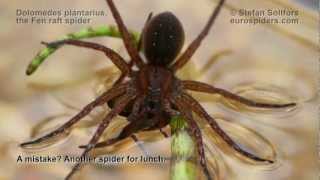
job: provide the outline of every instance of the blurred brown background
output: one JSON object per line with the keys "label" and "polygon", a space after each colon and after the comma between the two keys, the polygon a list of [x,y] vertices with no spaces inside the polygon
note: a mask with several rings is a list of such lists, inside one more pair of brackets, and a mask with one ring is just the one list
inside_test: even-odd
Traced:
{"label": "blurred brown background", "polygon": [[[217,104],[211,96],[195,95],[214,117],[220,117],[219,122],[237,141],[258,154],[268,156],[278,158],[275,166],[265,166],[247,162],[219,143],[203,122],[202,127],[206,134],[207,152],[211,167],[220,179],[241,179],[312,180],[317,178],[317,143],[318,121],[317,97],[318,79],[318,36],[317,23],[319,19],[315,11],[316,1],[302,1],[308,5],[295,1],[274,0],[270,1],[254,0],[227,0],[227,4],[222,11],[209,35],[193,58],[193,62],[178,76],[200,80],[254,99],[275,102],[295,101],[300,105],[296,109],[285,111],[268,111],[243,108],[221,100]],[[79,109],[95,97],[97,74],[102,69],[109,68],[110,78],[116,77],[117,72],[102,54],[93,51],[71,47],[65,47],[54,54],[41,66],[35,74],[29,77],[24,74],[28,63],[42,47],[39,41],[52,41],[68,33],[78,31],[85,27],[114,23],[107,6],[103,0],[89,1],[34,1],[14,1],[0,1],[0,3],[0,81],[0,179],[62,179],[70,168],[70,164],[16,164],[18,155],[26,156],[32,154],[52,155],[73,153],[75,155],[80,153],[76,146],[86,142],[93,131],[83,128],[72,133],[68,141],[41,151],[27,152],[16,146],[21,142],[29,140],[34,127],[47,118],[61,114],[74,114],[76,110],[72,111],[61,103],[61,99]],[[202,28],[216,4],[214,0],[189,1],[181,0],[124,0],[120,1],[114,0],[127,26],[136,31],[140,31],[149,12],[156,14],[163,11],[173,11],[183,24],[186,35],[186,44],[192,40]],[[91,23],[86,25],[16,24],[16,11],[16,9],[88,9],[103,10],[108,14],[104,17],[91,17]],[[299,10],[299,25],[264,25],[230,24],[230,10],[243,8],[251,9],[285,9],[290,8]],[[169,179],[169,166],[153,167],[146,165],[128,166],[116,168],[99,168],[93,165],[81,171],[81,179],[98,179],[102,178],[123,179],[140,179],[144,178],[161,179]],[[170,139],[165,140],[158,135],[156,140],[148,140],[149,135],[142,136],[147,141],[146,146],[152,151],[166,155],[170,154]],[[121,41],[108,38],[95,38],[94,41],[104,44],[117,50],[126,57]],[[112,153],[142,153],[129,139],[125,148],[113,149]],[[228,52],[211,66],[210,58],[222,52]],[[53,121],[58,124],[67,120],[68,116]]]}

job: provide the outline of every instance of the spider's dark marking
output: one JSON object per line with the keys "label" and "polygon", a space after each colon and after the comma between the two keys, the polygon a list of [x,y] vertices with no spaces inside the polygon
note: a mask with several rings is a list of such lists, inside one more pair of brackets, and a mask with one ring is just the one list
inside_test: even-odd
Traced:
{"label": "spider's dark marking", "polygon": [[[170,65],[176,58],[182,47],[184,40],[184,32],[181,24],[177,18],[170,12],[164,12],[152,18],[152,14],[150,14],[142,33],[142,40],[138,43],[138,47],[134,46],[131,36],[123,22],[119,13],[112,0],[106,0],[109,6],[123,38],[124,44],[131,58],[129,64],[118,54],[111,49],[99,44],[77,40],[64,40],[45,44],[48,46],[56,46],[71,45],[93,49],[103,52],[122,72],[120,77],[111,88],[85,107],[75,116],[56,130],[46,135],[35,140],[21,144],[22,147],[42,142],[52,137],[60,134],[69,129],[82,118],[88,114],[96,107],[109,103],[111,110],[102,121],[88,144],[80,147],[85,149],[81,156],[84,157],[94,148],[103,147],[108,146],[130,136],[137,142],[137,138],[133,135],[139,131],[160,129],[168,125],[169,121],[173,116],[180,115],[185,119],[188,125],[188,131],[194,138],[196,142],[199,158],[199,162],[207,178],[212,179],[207,168],[201,133],[196,121],[193,118],[191,112],[194,112],[207,121],[215,132],[233,149],[244,156],[252,160],[272,163],[272,160],[261,158],[242,149],[228,136],[218,124],[193,97],[188,94],[185,90],[190,90],[208,93],[219,94],[226,98],[242,103],[248,106],[263,108],[280,108],[294,106],[296,103],[280,104],[269,104],[257,102],[244,98],[222,89],[201,82],[185,80],[180,80],[175,76],[175,72],[184,66],[190,59],[196,51],[205,37],[206,37],[222,7],[224,0],[220,0],[204,28],[196,38],[172,65]],[[126,116],[129,123],[121,132],[118,137],[101,142],[98,142],[102,134],[109,124],[112,119],[119,114]],[[70,179],[76,171],[80,168],[82,164],[78,162],[65,179]],[[138,52],[144,46],[144,52],[148,63],[144,63]],[[132,67],[135,63],[140,70],[133,70]]]}

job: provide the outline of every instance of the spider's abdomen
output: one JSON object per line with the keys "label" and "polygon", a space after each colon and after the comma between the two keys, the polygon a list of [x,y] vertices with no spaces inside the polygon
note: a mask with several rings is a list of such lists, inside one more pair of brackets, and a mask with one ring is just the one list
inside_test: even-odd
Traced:
{"label": "spider's abdomen", "polygon": [[184,33],[183,28],[180,22],[175,15],[169,12],[164,12],[152,18],[145,28],[143,35],[143,42],[144,52],[147,59],[150,64],[156,65],[160,65],[165,66],[171,63],[176,57],[180,51],[183,45],[184,41]]}

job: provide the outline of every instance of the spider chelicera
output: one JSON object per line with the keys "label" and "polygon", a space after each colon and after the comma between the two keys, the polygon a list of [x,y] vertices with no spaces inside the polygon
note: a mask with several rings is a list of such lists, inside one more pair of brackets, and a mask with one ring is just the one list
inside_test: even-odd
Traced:
{"label": "spider chelicera", "polygon": [[[197,150],[199,158],[199,162],[207,178],[212,179],[209,173],[206,163],[201,132],[196,122],[192,116],[191,111],[207,121],[213,130],[231,147],[236,151],[252,160],[272,163],[273,161],[259,157],[240,148],[220,127],[217,123],[195,99],[185,91],[188,90],[214,94],[218,94],[222,96],[249,106],[263,108],[281,108],[293,106],[296,103],[280,104],[269,104],[257,102],[250,100],[227,91],[204,83],[190,80],[180,80],[175,75],[176,71],[182,68],[189,60],[198,48],[203,40],[207,35],[212,26],[224,3],[224,0],[220,0],[202,31],[180,56],[176,58],[182,48],[184,41],[184,31],[182,25],[175,15],[169,12],[163,12],[153,17],[150,15],[144,27],[138,46],[135,46],[131,35],[128,31],[119,13],[112,0],[106,0],[111,10],[113,16],[117,24],[127,51],[131,59],[128,63],[118,54],[114,50],[99,44],[77,40],[63,40],[44,44],[50,47],[55,47],[65,45],[71,45],[88,48],[100,51],[104,53],[122,73],[120,77],[112,87],[86,106],[77,114],[71,119],[54,131],[35,140],[27,142],[21,144],[22,147],[42,142],[50,138],[58,135],[69,129],[82,118],[90,113],[95,107],[100,106],[113,101],[112,109],[101,122],[88,144],[80,147],[84,149],[82,157],[87,156],[90,151],[95,148],[107,146],[131,136],[140,131],[160,129],[168,125],[170,119],[174,116],[182,116],[188,124],[188,133],[193,136],[196,142]],[[113,118],[127,110],[129,109],[127,116],[129,123],[116,138],[110,139],[102,142],[98,142],[101,136]],[[80,168],[82,164],[78,163],[73,168],[71,172],[67,175],[66,179],[70,179],[76,171]],[[142,59],[138,52],[142,46],[147,63],[145,63]],[[137,66],[138,70],[132,69],[133,64]]]}

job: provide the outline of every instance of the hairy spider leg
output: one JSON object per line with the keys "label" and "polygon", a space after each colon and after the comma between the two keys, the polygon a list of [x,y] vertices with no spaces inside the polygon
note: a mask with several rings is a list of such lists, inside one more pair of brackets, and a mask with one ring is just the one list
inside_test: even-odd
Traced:
{"label": "hairy spider leg", "polygon": [[130,57],[137,65],[140,69],[144,66],[144,63],[139,55],[139,53],[137,49],[134,44],[132,37],[128,31],[128,30],[123,21],[119,13],[112,0],[106,0],[109,6],[113,16],[117,24],[123,40],[125,46]]}
{"label": "hairy spider leg", "polygon": [[[100,138],[104,131],[108,126],[112,119],[120,113],[131,100],[135,98],[135,95],[126,94],[124,97],[123,95],[119,101],[118,105],[113,108],[102,121],[99,125],[93,136],[90,140],[85,149],[81,155],[81,159],[84,159],[88,154],[94,147]],[[82,163],[80,162],[79,162],[72,168],[71,172],[67,175],[65,179],[68,180],[74,175],[74,173],[78,171],[81,167]]]}
{"label": "hairy spider leg", "polygon": [[[139,53],[141,51],[142,45],[142,38],[145,27],[149,21],[152,17],[153,13],[152,15],[152,12],[150,12],[146,21],[145,22],[144,26],[140,34],[140,36],[137,47]],[[123,79],[128,75],[123,73],[119,76],[119,77],[115,82],[114,84],[117,84],[123,81]],[[134,64],[134,60],[131,59],[129,62],[129,65],[130,71],[131,69]]]}
{"label": "hairy spider leg", "polygon": [[81,47],[88,48],[104,52],[105,54],[121,72],[126,74],[127,73],[130,71],[130,67],[129,66],[123,58],[113,50],[107,47],[96,43],[83,41],[79,40],[74,40],[70,39],[68,40],[64,40],[56,41],[48,43],[46,42],[41,42],[44,44],[49,47],[55,47],[65,45],[71,45]]}
{"label": "hairy spider leg", "polygon": [[135,134],[132,134],[130,137],[133,139],[143,153],[144,155],[148,156],[149,154],[149,152],[147,150],[143,145]]}
{"label": "hairy spider leg", "polygon": [[[140,118],[139,114],[139,110],[142,103],[143,103],[144,98],[143,96],[138,98],[137,98],[134,104],[132,112],[128,118],[129,118],[130,123],[125,126],[117,137],[100,142],[96,144],[94,148],[100,148],[111,145],[117,142],[130,136],[138,130],[139,127],[144,124],[142,124],[144,119]],[[87,147],[82,145],[83,146],[78,146],[81,148]]]}
{"label": "hairy spider leg", "polygon": [[87,105],[77,114],[57,129],[35,140],[27,142],[20,144],[21,147],[25,147],[29,145],[36,144],[40,143],[48,139],[56,136],[68,130],[69,129],[76,123],[91,112],[95,107],[100,106],[104,104],[111,99],[126,92],[127,84],[121,84],[110,89],[97,98],[93,101]]}
{"label": "hairy spider leg", "polygon": [[[139,117],[138,115],[134,120],[124,127],[118,136],[114,138],[108,139],[104,141],[98,143],[93,147],[96,148],[101,148],[112,145],[122,140],[128,138],[126,137],[130,137],[135,133],[141,129],[141,125],[143,128],[144,124],[142,123],[144,123],[143,119],[138,119]],[[78,147],[80,148],[84,148],[88,145],[82,145]],[[133,138],[133,139],[135,142],[137,138]]]}
{"label": "hairy spider leg", "polygon": [[225,1],[226,0],[220,0],[217,6],[214,10],[207,23],[204,28],[201,32],[196,38],[197,39],[193,40],[184,53],[180,55],[180,56],[176,61],[171,67],[174,73],[175,72],[179,69],[183,67],[190,59],[193,55],[200,45],[202,41],[207,35],[209,32],[211,28]]}
{"label": "hairy spider leg", "polygon": [[[100,148],[113,145],[115,143],[119,142],[119,141],[128,137],[130,137],[128,136],[124,138],[120,138],[118,135],[118,137],[110,139],[107,140],[96,144],[94,148]],[[146,155],[148,155],[148,152],[145,147],[141,144],[139,139],[138,138],[135,134],[134,134],[130,135],[130,136],[133,140],[138,146],[141,151]],[[80,145],[79,148],[85,148],[88,146],[86,145]]]}
{"label": "hairy spider leg", "polygon": [[[128,136],[124,138],[120,138],[118,135],[118,137],[110,139],[107,140],[96,144],[94,148],[100,148],[113,145],[114,144],[122,140],[123,139],[127,138]],[[141,144],[139,139],[138,138],[135,134],[131,134],[130,136],[136,144],[137,144],[140,150],[146,155],[148,155],[149,154],[145,147]],[[80,145],[79,148],[85,148],[88,146],[86,145]]]}
{"label": "hairy spider leg", "polygon": [[242,149],[230,138],[218,124],[205,110],[195,99],[186,93],[182,93],[181,96],[181,100],[187,107],[193,111],[198,115],[203,118],[207,120],[212,129],[231,147],[236,151],[241,154],[248,158],[256,161],[274,163],[272,162],[274,161],[262,158],[261,158],[257,156]]}
{"label": "hairy spider leg", "polygon": [[161,128],[159,128],[160,133],[165,137],[163,138],[168,138],[170,136]]}
{"label": "hairy spider leg", "polygon": [[201,131],[195,120],[193,118],[191,113],[182,102],[179,97],[179,96],[175,97],[172,97],[171,100],[172,104],[174,104],[178,109],[178,111],[175,110],[169,107],[171,105],[167,104],[166,106],[168,106],[165,108],[167,112],[171,114],[171,116],[175,116],[180,115],[185,119],[188,125],[187,130],[187,131],[193,138],[195,140],[198,154],[198,159],[204,173],[208,180],[212,180],[213,179],[210,174],[206,163],[206,160]]}
{"label": "hairy spider leg", "polygon": [[237,95],[233,93],[227,91],[223,89],[217,88],[208,84],[196,81],[188,80],[184,80],[186,81],[182,81],[182,85],[185,89],[194,91],[207,93],[218,94],[226,98],[228,98],[246,105],[248,106],[262,108],[280,108],[291,107],[296,105],[296,103],[278,104],[273,104],[257,102],[245,98]]}
{"label": "hairy spider leg", "polygon": [[[135,104],[134,103],[132,114],[128,117],[130,122],[128,125],[123,128],[121,132],[117,137],[100,142],[96,144],[94,148],[101,148],[112,145],[122,140],[128,138],[126,137],[131,137],[139,147],[144,154],[148,156],[148,152],[145,148],[140,142],[139,144],[139,139],[136,137],[134,133],[145,126],[144,121],[146,119],[144,119],[140,117],[144,114],[142,113],[141,112],[139,117],[139,111],[140,107],[143,102],[144,98],[144,96],[141,97],[136,99]],[[82,145],[78,147],[81,148],[86,148],[86,145]]]}

